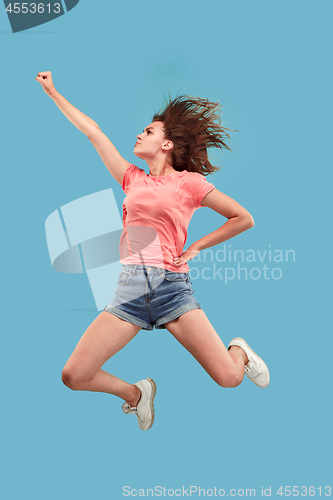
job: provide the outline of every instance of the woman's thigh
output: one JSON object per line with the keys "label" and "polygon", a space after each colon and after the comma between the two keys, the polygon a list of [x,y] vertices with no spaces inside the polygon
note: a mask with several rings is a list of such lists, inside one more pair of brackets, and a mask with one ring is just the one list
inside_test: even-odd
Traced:
{"label": "woman's thigh", "polygon": [[83,377],[88,380],[93,377],[102,365],[111,357],[119,351],[130,341],[131,341],[141,328],[138,326],[125,321],[110,313],[103,311],[93,322],[88,328],[81,338],[72,354],[65,365],[64,370],[75,372],[76,376]]}
{"label": "woman's thigh", "polygon": [[165,326],[182,345],[190,352],[206,371],[218,384],[223,385],[229,382],[230,376],[239,370],[224,344],[202,309],[195,309],[184,314],[176,319],[165,324]]}

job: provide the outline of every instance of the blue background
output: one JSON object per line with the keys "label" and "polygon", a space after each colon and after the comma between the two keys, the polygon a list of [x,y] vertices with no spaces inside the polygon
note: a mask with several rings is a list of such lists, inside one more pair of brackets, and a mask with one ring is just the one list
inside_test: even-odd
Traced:
{"label": "blue background", "polygon": [[[332,2],[243,0],[113,2],[81,0],[75,9],[55,21],[25,32],[12,34],[4,8],[0,11],[1,77],[1,212],[2,216],[1,417],[2,499],[121,499],[123,485],[138,488],[197,486],[204,488],[255,488],[258,497],[262,487],[272,486],[272,498],[282,498],[275,493],[280,485],[332,486],[332,342],[330,312],[331,231],[332,39]],[[203,280],[192,280],[197,299],[226,344],[235,336],[244,336],[266,361],[271,371],[271,385],[264,392],[246,379],[237,389],[220,389],[167,331],[140,332],[130,344],[105,365],[107,370],[131,382],[150,376],[157,382],[156,421],[150,432],[140,432],[134,416],[126,416],[121,410],[121,401],[109,395],[71,391],[61,383],[61,369],[84,331],[97,314],[86,275],[63,275],[52,270],[45,240],[44,223],[49,214],[67,202],[112,186],[120,210],[123,194],[119,185],[113,180],[87,138],[74,128],[63,116],[34,79],[38,71],[51,70],[57,90],[100,125],[126,159],[144,167],[132,154],[136,136],[151,120],[169,90],[174,97],[179,92],[221,101],[225,126],[232,128],[232,153],[213,153],[222,170],[207,179],[247,208],[255,218],[256,226],[227,243],[233,249],[294,249],[296,261],[276,264],[284,271],[281,279]],[[221,217],[206,208],[196,212],[189,229],[189,244],[221,225]],[[206,266],[198,261],[190,267]]]}

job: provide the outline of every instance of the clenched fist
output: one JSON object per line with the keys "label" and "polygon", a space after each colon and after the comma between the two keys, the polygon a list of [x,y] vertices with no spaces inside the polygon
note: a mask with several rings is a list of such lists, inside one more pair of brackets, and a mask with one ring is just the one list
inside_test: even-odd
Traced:
{"label": "clenched fist", "polygon": [[50,71],[45,71],[47,72],[39,72],[36,78],[35,77],[36,81],[40,82],[46,94],[50,96],[55,92],[55,89],[53,84],[52,75]]}

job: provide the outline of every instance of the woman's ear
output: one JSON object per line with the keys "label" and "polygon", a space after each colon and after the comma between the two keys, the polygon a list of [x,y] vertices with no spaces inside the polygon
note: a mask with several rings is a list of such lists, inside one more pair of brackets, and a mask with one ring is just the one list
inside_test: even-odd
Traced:
{"label": "woman's ear", "polygon": [[162,149],[167,151],[172,149],[173,147],[173,142],[169,140],[168,140],[163,144]]}

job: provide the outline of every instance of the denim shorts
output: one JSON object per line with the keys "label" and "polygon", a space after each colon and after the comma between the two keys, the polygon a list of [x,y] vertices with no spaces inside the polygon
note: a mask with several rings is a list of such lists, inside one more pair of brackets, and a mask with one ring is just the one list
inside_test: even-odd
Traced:
{"label": "denim shorts", "polygon": [[116,316],[133,324],[137,325],[146,330],[161,329],[165,328],[164,323],[175,319],[187,312],[194,309],[201,309],[193,295],[192,284],[189,277],[189,273],[179,273],[147,265],[123,265],[122,271],[119,276],[116,293],[110,304],[105,307],[104,310]]}

